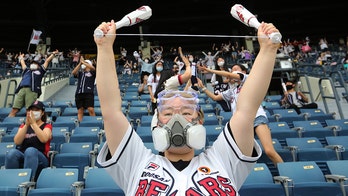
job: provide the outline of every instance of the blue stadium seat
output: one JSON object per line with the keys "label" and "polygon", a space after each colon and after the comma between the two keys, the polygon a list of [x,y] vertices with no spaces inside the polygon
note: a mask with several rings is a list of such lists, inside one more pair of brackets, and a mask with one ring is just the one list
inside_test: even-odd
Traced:
{"label": "blue stadium seat", "polygon": [[74,168],[78,169],[78,180],[83,182],[84,178],[84,174],[85,168],[89,168],[91,165],[92,153],[94,149],[93,143],[89,142],[79,142],[73,143],[69,142],[71,143],[65,143],[61,144],[59,151],[52,155],[51,167],[56,168]]}
{"label": "blue stadium seat", "polygon": [[322,109],[307,109],[301,108],[300,110],[302,115],[305,117],[305,120],[318,120],[323,126],[327,126],[326,124],[326,120],[331,119],[331,120],[335,119],[335,118],[334,114],[330,113],[330,114],[325,113]]}
{"label": "blue stadium seat", "polygon": [[348,160],[337,160],[335,161],[327,161],[327,165],[329,172],[326,176],[327,179],[333,179],[331,180],[340,183],[343,194],[343,195],[347,195],[348,191]]}
{"label": "blue stadium seat", "polygon": [[87,115],[83,116],[83,118],[81,122],[79,122],[79,126],[86,127],[100,127],[98,128],[103,129],[104,127],[103,117],[101,116],[85,116]]}
{"label": "blue stadium seat", "polygon": [[252,170],[243,184],[239,191],[239,194],[243,196],[243,195],[262,196],[274,195],[281,196],[285,196],[286,194],[282,184],[278,183],[275,183],[271,172],[265,163],[258,163],[256,164],[255,164]]}
{"label": "blue stadium seat", "polygon": [[220,133],[222,132],[225,126],[226,125],[205,125],[206,131],[207,143],[210,143],[215,141]]}
{"label": "blue stadium seat", "polygon": [[5,157],[7,153],[10,149],[14,149],[16,146],[13,141],[11,142],[0,142],[0,169],[2,169],[4,167],[5,163]]}
{"label": "blue stadium seat", "polygon": [[125,195],[123,191],[115,182],[110,175],[106,172],[104,168],[93,168],[88,170],[84,184],[84,188],[81,191],[81,195],[84,196],[93,196],[97,195],[110,196],[123,196]]}
{"label": "blue stadium seat", "polygon": [[332,128],[336,135],[343,136],[348,136],[348,119],[329,119],[325,120],[328,127]]}
{"label": "blue stadium seat", "polygon": [[153,116],[147,115],[143,116],[141,116],[140,122],[139,126],[150,126],[152,121]]}
{"label": "blue stadium seat", "polygon": [[27,188],[23,185],[26,183],[30,182],[31,170],[32,169],[0,169],[0,195],[7,196],[26,196],[26,194]]}
{"label": "blue stadium seat", "polygon": [[348,136],[329,136],[325,138],[328,146],[330,146],[334,149],[335,149],[338,154],[339,158],[344,160],[348,160]]}
{"label": "blue stadium seat", "polygon": [[325,129],[322,125],[318,120],[304,120],[300,121],[293,121],[294,130],[295,128],[298,132],[300,137],[317,137],[323,144],[326,136],[334,136],[334,132],[330,129],[326,128]]}
{"label": "blue stadium seat", "polygon": [[63,127],[53,126],[52,129],[52,138],[51,143],[55,143],[55,150],[59,150],[56,148],[60,148],[60,145],[63,143],[69,142],[71,133],[69,127]]}
{"label": "blue stadium seat", "polygon": [[136,131],[139,136],[143,141],[144,142],[153,142],[152,137],[151,127],[150,125],[148,126],[138,126],[136,130]]}
{"label": "blue stadium seat", "polygon": [[151,114],[150,113],[150,109],[146,106],[130,106],[129,109],[128,113],[128,117],[134,121],[132,122],[136,122],[138,118],[139,121],[140,120],[142,116],[147,115]]}
{"label": "blue stadium seat", "polygon": [[273,115],[277,122],[282,121],[283,121],[287,122],[291,129],[293,126],[292,122],[295,121],[299,121],[304,120],[304,117],[301,115],[297,114],[297,112],[293,109],[274,109],[273,111]]}
{"label": "blue stadium seat", "polygon": [[271,131],[271,135],[273,139],[274,138],[278,139],[281,144],[284,145],[285,145],[285,139],[288,138],[298,138],[299,136],[298,132],[290,127],[287,122],[283,121],[278,121],[280,122],[269,122],[268,125]]}
{"label": "blue stadium seat", "polygon": [[71,132],[78,124],[77,116],[60,116],[58,118],[57,116],[56,122],[55,120],[52,124],[54,128],[54,126],[61,127],[69,127],[69,131]]}
{"label": "blue stadium seat", "polygon": [[0,121],[0,127],[7,127],[9,131],[10,130],[11,130],[16,127],[17,128],[23,123],[25,123],[25,116],[18,116],[14,117],[5,117],[1,123]]}
{"label": "blue stadium seat", "polygon": [[102,140],[102,135],[100,127],[91,127],[79,126],[72,130],[72,131],[69,142],[75,143],[76,142],[92,142],[92,145],[99,144]]}
{"label": "blue stadium seat", "polygon": [[314,137],[307,137],[305,138],[287,138],[286,141],[288,148],[290,148],[297,155],[296,160],[297,161],[315,161],[319,166],[322,170],[322,171],[326,173],[326,161],[331,160],[339,160],[339,158],[334,148],[327,148],[320,142],[318,138]]}
{"label": "blue stadium seat", "polygon": [[211,112],[209,113],[204,113],[204,125],[219,125],[218,117],[217,116],[215,112]]}
{"label": "blue stadium seat", "polygon": [[74,185],[74,184],[78,184],[79,169],[69,168],[44,168],[39,175],[36,183],[35,184],[35,188],[31,189],[29,189],[28,194],[28,196],[45,196],[50,195],[69,196],[73,195]]}
{"label": "blue stadium seat", "polygon": [[277,164],[278,171],[280,176],[287,177],[292,180],[293,186],[288,187],[286,188],[290,195],[299,196],[309,195],[322,196],[341,196],[342,192],[339,183],[328,182],[325,177],[322,171],[317,164],[313,161],[300,161],[298,162],[285,162]]}

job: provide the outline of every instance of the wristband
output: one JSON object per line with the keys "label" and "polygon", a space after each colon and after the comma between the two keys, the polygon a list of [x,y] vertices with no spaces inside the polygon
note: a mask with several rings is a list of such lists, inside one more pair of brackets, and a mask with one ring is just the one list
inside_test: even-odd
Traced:
{"label": "wristband", "polygon": [[204,87],[200,90],[203,92],[208,89],[205,87]]}

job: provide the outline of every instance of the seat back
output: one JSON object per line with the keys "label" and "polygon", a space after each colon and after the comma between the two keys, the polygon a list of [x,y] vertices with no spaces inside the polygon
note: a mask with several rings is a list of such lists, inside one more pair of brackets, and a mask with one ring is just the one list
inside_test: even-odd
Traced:
{"label": "seat back", "polygon": [[36,185],[36,189],[47,188],[65,188],[70,189],[72,184],[77,181],[78,181],[78,170],[73,168],[44,168],[39,175]]}
{"label": "seat back", "polygon": [[280,176],[286,176],[292,179],[296,186],[296,183],[309,182],[326,182],[324,175],[318,165],[313,161],[301,161],[299,162],[288,162],[278,163],[277,165],[278,171]]}
{"label": "seat back", "polygon": [[0,187],[18,187],[18,185],[24,182],[29,182],[30,180],[31,173],[31,169],[25,169],[21,168],[23,169],[0,169]]}

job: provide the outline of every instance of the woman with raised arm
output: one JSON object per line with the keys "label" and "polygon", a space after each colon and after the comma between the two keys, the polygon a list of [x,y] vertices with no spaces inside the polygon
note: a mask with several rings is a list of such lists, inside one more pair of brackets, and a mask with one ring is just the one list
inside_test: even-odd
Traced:
{"label": "woman with raised arm", "polygon": [[269,85],[275,61],[276,54],[279,44],[273,42],[265,35],[278,31],[272,24],[262,23],[258,30],[258,39],[260,46],[260,50],[248,79],[244,85],[238,101],[236,111],[212,146],[195,157],[194,150],[204,148],[206,135],[202,122],[202,113],[198,104],[198,95],[191,91],[162,91],[158,97],[158,125],[152,132],[154,145],[157,150],[164,152],[164,156],[157,155],[145,147],[141,139],[128,121],[121,109],[121,95],[115,65],[113,46],[116,35],[116,28],[114,20],[100,24],[97,28],[103,31],[105,36],[94,38],[97,45],[97,88],[101,106],[106,136],[106,141],[98,156],[98,163],[103,166],[127,195],[239,195],[238,191],[261,154],[261,149],[254,138],[253,124],[257,109],[261,103]]}

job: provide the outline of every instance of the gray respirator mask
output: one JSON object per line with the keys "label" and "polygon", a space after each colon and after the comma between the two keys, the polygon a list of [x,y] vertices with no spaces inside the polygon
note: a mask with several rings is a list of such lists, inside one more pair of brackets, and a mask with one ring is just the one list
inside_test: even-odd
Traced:
{"label": "gray respirator mask", "polygon": [[152,136],[154,144],[155,149],[161,152],[166,150],[171,147],[181,147],[186,145],[191,148],[197,149],[201,149],[205,146],[206,140],[206,130],[204,126],[200,124],[197,124],[197,120],[194,120],[194,122],[190,122],[186,120],[183,116],[179,114],[175,114],[167,123],[162,126],[155,127],[152,132]]}

